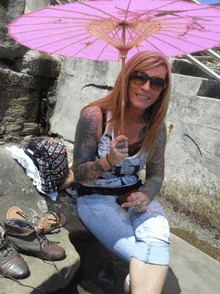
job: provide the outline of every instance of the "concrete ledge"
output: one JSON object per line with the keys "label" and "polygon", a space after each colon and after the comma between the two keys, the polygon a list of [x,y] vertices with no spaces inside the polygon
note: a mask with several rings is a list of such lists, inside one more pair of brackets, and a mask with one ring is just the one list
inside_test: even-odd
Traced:
{"label": "concrete ledge", "polygon": [[54,262],[57,268],[57,270],[52,262],[44,261],[38,258],[22,254],[21,255],[25,260],[29,267],[31,274],[28,278],[18,281],[24,285],[23,286],[9,279],[1,278],[1,287],[0,294],[7,294],[11,293],[15,294],[44,293],[50,293],[50,292],[58,289],[63,288],[70,282],[78,268],[80,264],[80,259],[78,254],[73,246],[69,240],[69,234],[66,229],[62,228],[60,233],[46,236],[50,241],[60,241],[59,245],[66,249],[66,257],[63,261]]}
{"label": "concrete ledge", "polygon": [[181,294],[204,294],[206,293],[219,294],[219,283],[220,263],[215,260],[209,256],[205,254],[196,248],[175,235],[171,234],[171,244],[170,248],[171,262],[170,266],[174,272],[175,276],[178,280],[179,286],[181,290]]}

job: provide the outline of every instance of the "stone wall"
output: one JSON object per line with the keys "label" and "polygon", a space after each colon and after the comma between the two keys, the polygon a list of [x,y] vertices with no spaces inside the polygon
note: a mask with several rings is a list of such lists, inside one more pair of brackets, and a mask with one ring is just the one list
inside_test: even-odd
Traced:
{"label": "stone wall", "polygon": [[18,141],[23,137],[27,135],[39,135],[45,133],[46,127],[46,113],[49,106],[47,98],[49,92],[52,91],[54,83],[59,74],[61,63],[61,58],[30,50],[18,44],[11,38],[7,34],[7,24],[14,20],[20,15],[24,13],[26,4],[25,0],[6,0],[0,3],[0,92],[0,140],[5,142],[12,141]]}
{"label": "stone wall", "polygon": [[121,67],[121,64],[117,62],[94,61],[70,58],[64,58],[62,69],[61,73],[57,81],[57,86],[52,100],[57,101],[53,114],[49,119],[50,128],[49,133],[51,134],[59,134],[67,140],[73,142],[74,140],[76,125],[82,108],[91,102],[96,100],[108,94],[110,89],[114,86],[115,80]]}
{"label": "stone wall", "polygon": [[14,66],[0,67],[0,90],[1,88],[0,99],[1,106],[0,113],[0,138],[5,141],[19,141],[19,137],[23,137],[27,135],[39,135],[45,133],[46,124],[45,122],[47,109],[49,106],[47,100],[48,91],[52,91],[54,83],[59,72],[60,64],[61,64],[59,58],[33,51],[28,51],[24,56],[16,60],[12,65]]}
{"label": "stone wall", "polygon": [[166,161],[165,180],[161,194],[172,202],[176,209],[184,211],[186,215],[192,215],[196,218],[200,218],[202,224],[210,227],[215,226],[220,229],[220,140],[219,142],[220,130],[219,124],[220,118],[220,100],[212,98],[196,95],[200,91],[203,80],[193,77],[172,74],[172,92],[171,101],[167,117],[168,139],[166,150]]}
{"label": "stone wall", "polygon": [[33,11],[46,6],[49,6],[51,1],[49,0],[26,0],[26,7],[31,11]]}

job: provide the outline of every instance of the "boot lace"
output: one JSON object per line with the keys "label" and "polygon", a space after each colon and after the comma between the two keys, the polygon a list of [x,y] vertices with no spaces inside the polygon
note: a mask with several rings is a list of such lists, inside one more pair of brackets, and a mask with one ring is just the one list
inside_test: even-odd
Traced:
{"label": "boot lace", "polygon": [[39,231],[36,231],[36,235],[39,242],[40,243],[40,247],[42,255],[47,259],[48,259],[48,257],[44,255],[43,251],[46,246],[48,243],[49,242],[54,244],[58,244],[60,242],[56,242],[50,241]]}
{"label": "boot lace", "polygon": [[[46,246],[48,243],[49,242],[54,244],[58,244],[60,242],[56,242],[50,241],[42,234],[38,231],[34,230],[36,231],[36,235],[39,242],[40,243],[40,247],[41,253],[46,260],[48,260],[49,258],[49,260],[55,268],[57,271],[60,278],[61,280],[61,275],[59,270],[53,260],[52,261],[49,257],[45,256],[44,252],[43,251]],[[45,260],[43,261],[46,262]]]}
{"label": "boot lace", "polygon": [[6,235],[3,239],[3,236],[0,240],[0,252],[3,256],[4,257],[8,256],[10,253],[11,252],[15,251],[14,250],[12,246],[10,246],[10,243],[8,239],[7,240],[7,236]]}
{"label": "boot lace", "polygon": [[[7,235],[2,236],[0,233],[0,254],[4,255],[3,256],[3,257],[7,257],[10,253],[14,251],[14,249],[7,237]],[[36,288],[29,285],[24,284],[12,277],[4,274],[2,273],[0,273],[0,278],[7,278],[12,280],[22,286],[27,287],[38,290],[44,292],[44,289],[40,288]]]}

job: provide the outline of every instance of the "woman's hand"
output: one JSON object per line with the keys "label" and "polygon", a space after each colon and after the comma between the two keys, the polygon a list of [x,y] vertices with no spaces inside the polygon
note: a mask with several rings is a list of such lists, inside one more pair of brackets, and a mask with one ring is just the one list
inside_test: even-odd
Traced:
{"label": "woman's hand", "polygon": [[128,202],[122,204],[122,207],[132,207],[138,212],[145,212],[147,210],[147,206],[150,204],[150,200],[145,193],[144,193],[140,191],[136,191],[138,192],[131,193],[129,197],[127,199]]}
{"label": "woman's hand", "polygon": [[[111,165],[114,166],[120,163],[121,160],[127,157],[128,157],[128,139],[127,137],[123,135],[120,135],[115,138],[115,139],[111,141],[110,150],[110,151],[108,154],[108,159]],[[119,143],[120,142],[124,142],[124,147],[122,148],[118,148],[117,143]]]}

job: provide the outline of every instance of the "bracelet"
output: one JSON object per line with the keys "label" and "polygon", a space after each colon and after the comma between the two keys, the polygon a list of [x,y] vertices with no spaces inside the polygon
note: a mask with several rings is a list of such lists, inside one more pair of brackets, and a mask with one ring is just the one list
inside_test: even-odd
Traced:
{"label": "bracelet", "polygon": [[107,154],[106,157],[108,164],[112,167],[113,167],[115,166],[111,164],[108,157],[109,154]]}

